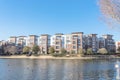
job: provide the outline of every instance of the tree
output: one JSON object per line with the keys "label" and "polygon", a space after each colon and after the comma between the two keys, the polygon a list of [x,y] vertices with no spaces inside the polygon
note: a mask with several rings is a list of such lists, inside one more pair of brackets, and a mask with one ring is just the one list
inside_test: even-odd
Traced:
{"label": "tree", "polygon": [[88,48],[87,50],[87,54],[92,54],[93,52],[92,53],[92,48]]}
{"label": "tree", "polygon": [[49,50],[50,55],[51,54],[55,53],[55,51],[54,47],[50,47]]}
{"label": "tree", "polygon": [[120,0],[98,0],[99,5],[101,13],[102,13],[103,19],[108,25],[113,27],[120,23]]}
{"label": "tree", "polygon": [[15,46],[7,46],[6,50],[8,50],[6,51],[14,55],[16,52],[17,54],[17,47]]}
{"label": "tree", "polygon": [[26,46],[23,48],[23,52],[25,53],[29,53],[30,51],[30,47]]}
{"label": "tree", "polygon": [[78,51],[78,52],[80,55],[84,55],[85,51],[84,49],[80,48]]}
{"label": "tree", "polygon": [[98,53],[105,54],[109,53],[108,52],[105,48],[102,48],[98,50]]}
{"label": "tree", "polygon": [[32,47],[32,50],[36,55],[40,50],[39,46],[35,45]]}
{"label": "tree", "polygon": [[61,50],[62,51],[60,52],[64,54],[68,52],[63,48]]}

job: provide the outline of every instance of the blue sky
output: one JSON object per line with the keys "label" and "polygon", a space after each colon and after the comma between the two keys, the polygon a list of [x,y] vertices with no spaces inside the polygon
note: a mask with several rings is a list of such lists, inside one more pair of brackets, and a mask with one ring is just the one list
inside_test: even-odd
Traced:
{"label": "blue sky", "polygon": [[103,34],[113,34],[116,41],[120,40],[120,32],[117,31],[113,29],[111,29],[100,20],[100,14],[99,9],[97,4],[97,0],[0,0],[0,40],[6,40],[10,37],[8,36],[18,36],[25,35],[27,36],[32,34],[39,35],[45,33],[52,35],[56,33],[61,33],[68,34],[72,32],[84,32],[84,34],[88,34],[95,33],[100,34],[97,36],[101,36]]}

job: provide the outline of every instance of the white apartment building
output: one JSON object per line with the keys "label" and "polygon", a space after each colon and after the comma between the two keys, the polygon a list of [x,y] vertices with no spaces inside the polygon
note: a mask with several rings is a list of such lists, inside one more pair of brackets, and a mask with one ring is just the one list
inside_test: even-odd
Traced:
{"label": "white apartment building", "polygon": [[26,46],[27,41],[27,37],[25,36],[19,36],[18,38],[17,36],[16,44],[22,46]]}
{"label": "white apartment building", "polygon": [[64,43],[64,35],[61,33],[56,33],[55,35],[51,36],[51,46],[53,46],[55,50],[56,53],[61,51],[62,48],[65,48]]}
{"label": "white apartment building", "polygon": [[65,34],[64,37],[64,47],[67,51],[68,52],[70,53],[71,52],[73,48],[71,47],[73,47],[72,44],[72,35],[70,34]]}

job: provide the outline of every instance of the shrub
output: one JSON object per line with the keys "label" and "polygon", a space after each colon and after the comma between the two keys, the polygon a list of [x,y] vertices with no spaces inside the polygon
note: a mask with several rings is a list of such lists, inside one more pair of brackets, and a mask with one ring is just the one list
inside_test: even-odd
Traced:
{"label": "shrub", "polygon": [[109,52],[104,48],[102,48],[98,50],[98,53],[103,54],[107,54]]}
{"label": "shrub", "polygon": [[87,54],[92,54],[93,52],[92,53],[92,48],[88,48],[87,50]]}
{"label": "shrub", "polygon": [[40,50],[39,46],[35,45],[32,47],[32,50],[36,55]]}
{"label": "shrub", "polygon": [[49,50],[50,55],[51,54],[55,53],[55,51],[54,47],[50,47]]}
{"label": "shrub", "polygon": [[30,51],[30,47],[26,46],[23,48],[23,54],[29,53]]}
{"label": "shrub", "polygon": [[80,48],[78,51],[78,52],[80,55],[84,55],[85,51],[84,49]]}
{"label": "shrub", "polygon": [[67,52],[63,47],[61,50],[62,55],[63,54],[67,53]]}

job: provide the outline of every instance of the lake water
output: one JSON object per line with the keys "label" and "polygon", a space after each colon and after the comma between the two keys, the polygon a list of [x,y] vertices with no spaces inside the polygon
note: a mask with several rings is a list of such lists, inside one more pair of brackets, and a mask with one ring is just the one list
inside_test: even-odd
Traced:
{"label": "lake water", "polygon": [[113,59],[115,60],[50,60],[42,59],[44,60],[36,59],[0,59],[0,80],[116,80],[116,70],[114,66],[117,60]]}

